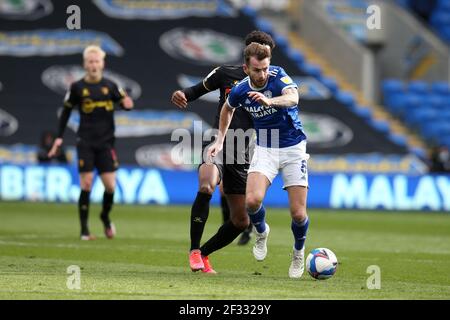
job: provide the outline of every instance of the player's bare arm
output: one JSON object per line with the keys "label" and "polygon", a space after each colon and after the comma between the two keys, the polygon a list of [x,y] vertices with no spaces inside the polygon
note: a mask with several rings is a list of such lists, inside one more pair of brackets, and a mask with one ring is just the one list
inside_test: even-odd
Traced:
{"label": "player's bare arm", "polygon": [[226,101],[221,110],[219,124],[219,131],[218,136],[215,142],[208,150],[208,157],[214,157],[222,150],[225,137],[232,119],[235,109],[230,106]]}
{"label": "player's bare arm", "polygon": [[249,97],[267,107],[269,106],[278,107],[290,107],[294,106],[298,104],[299,96],[297,88],[291,87],[293,88],[287,88],[283,91],[281,96],[276,97],[272,98],[268,98],[261,93],[253,91],[248,93]]}
{"label": "player's bare arm", "polygon": [[58,149],[60,148],[63,143],[63,139],[61,138],[56,138],[53,143],[52,147],[48,153],[48,157],[50,158],[54,157],[57,153]]}

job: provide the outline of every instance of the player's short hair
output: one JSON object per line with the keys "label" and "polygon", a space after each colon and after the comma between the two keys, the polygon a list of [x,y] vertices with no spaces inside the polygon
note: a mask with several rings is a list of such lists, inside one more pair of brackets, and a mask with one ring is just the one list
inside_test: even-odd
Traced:
{"label": "player's short hair", "polygon": [[245,37],[245,45],[247,46],[253,42],[259,43],[260,44],[269,46],[272,51],[276,46],[275,42],[271,36],[267,33],[259,30],[255,30],[251,32]]}
{"label": "player's short hair", "polygon": [[271,58],[271,51],[268,47],[268,46],[253,42],[254,43],[251,43],[245,48],[244,53],[244,60],[246,65],[248,66],[250,62],[251,57],[255,57],[256,59],[260,61],[266,58]]}
{"label": "player's short hair", "polygon": [[99,53],[102,59],[104,59],[106,55],[105,51],[103,51],[101,47],[96,45],[91,45],[87,47],[86,47],[83,52],[83,58],[86,59],[87,55],[92,52]]}

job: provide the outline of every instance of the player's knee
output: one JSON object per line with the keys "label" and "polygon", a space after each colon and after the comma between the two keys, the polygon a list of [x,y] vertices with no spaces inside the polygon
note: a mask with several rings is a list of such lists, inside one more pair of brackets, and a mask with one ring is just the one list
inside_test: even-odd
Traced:
{"label": "player's knee", "polygon": [[247,214],[240,216],[235,216],[231,218],[232,222],[235,227],[241,230],[245,230],[249,225],[250,224],[250,220]]}
{"label": "player's knee", "polygon": [[111,186],[109,186],[105,187],[105,191],[110,194],[113,194],[115,191],[115,185]]}
{"label": "player's knee", "polygon": [[260,197],[257,195],[253,193],[250,193],[246,195],[246,205],[247,209],[251,211],[255,211],[259,209],[261,205],[262,201],[262,197]]}
{"label": "player's knee", "polygon": [[202,193],[212,195],[214,191],[214,187],[211,184],[207,183],[202,183],[201,185],[200,183],[199,192]]}
{"label": "player's knee", "polygon": [[92,187],[92,181],[88,181],[88,180],[86,181],[82,181],[80,184],[81,189],[85,191],[91,191]]}
{"label": "player's knee", "polygon": [[307,217],[307,212],[305,207],[301,207],[303,208],[294,209],[296,210],[291,210],[291,216],[293,220],[299,223],[303,222]]}

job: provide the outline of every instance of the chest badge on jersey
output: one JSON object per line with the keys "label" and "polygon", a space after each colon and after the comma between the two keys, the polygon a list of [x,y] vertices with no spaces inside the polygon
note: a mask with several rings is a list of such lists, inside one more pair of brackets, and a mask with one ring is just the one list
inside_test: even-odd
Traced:
{"label": "chest badge on jersey", "polygon": [[271,97],[272,99],[272,92],[270,90],[266,90],[263,94],[264,94],[264,96],[270,99]]}
{"label": "chest badge on jersey", "polygon": [[103,95],[108,95],[109,91],[108,87],[103,87],[102,86],[101,91]]}
{"label": "chest badge on jersey", "polygon": [[87,88],[83,88],[82,93],[82,97],[85,97],[90,96],[90,93],[88,89]]}

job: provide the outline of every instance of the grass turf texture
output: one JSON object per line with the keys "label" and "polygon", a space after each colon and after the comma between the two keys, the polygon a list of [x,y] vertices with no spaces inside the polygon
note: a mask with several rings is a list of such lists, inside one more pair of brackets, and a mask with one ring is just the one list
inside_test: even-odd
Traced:
{"label": "grass turf texture", "polygon": [[[293,241],[288,210],[268,208],[266,217],[271,229],[268,246],[269,252],[265,262],[257,262],[250,251],[253,241],[243,248],[235,243],[209,256],[213,266],[219,274],[213,275],[191,272],[188,265],[190,207],[156,206],[115,206],[111,216],[118,229],[117,239],[106,240],[98,216],[100,206],[91,205],[90,221],[91,231],[99,237],[96,241],[80,242],[76,205],[1,202],[0,210],[0,299],[200,299],[204,300],[215,299],[450,299],[450,215],[426,213],[388,213],[309,210],[310,224],[306,246],[307,252],[316,247],[326,247],[335,252],[340,262],[336,276],[326,281],[313,280],[306,272],[301,279],[294,280],[287,277]],[[78,265],[81,269],[81,290],[69,290],[66,285],[69,265]],[[381,270],[381,290],[369,290],[366,285],[369,275],[366,271],[369,265],[378,265]],[[212,208],[203,239],[207,240],[219,227],[222,218],[218,208]]]}

